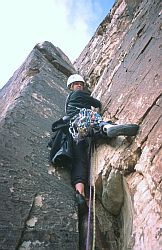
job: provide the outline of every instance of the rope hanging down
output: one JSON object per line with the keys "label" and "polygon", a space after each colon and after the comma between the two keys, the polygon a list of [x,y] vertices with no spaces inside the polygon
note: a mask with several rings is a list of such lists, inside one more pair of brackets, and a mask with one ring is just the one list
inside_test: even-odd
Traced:
{"label": "rope hanging down", "polygon": [[93,230],[92,235],[93,233],[92,240],[92,250],[95,250],[95,246],[96,230],[96,219],[95,202],[95,197],[96,193],[95,186],[95,178],[93,176],[93,170],[95,173],[96,167],[96,157],[95,146],[93,142],[93,145],[91,149],[91,159],[94,159],[93,164],[91,160],[90,165],[90,185],[89,198],[89,202],[88,219],[87,237],[86,244],[86,250],[89,250],[90,233],[91,217],[91,211],[92,193],[92,185],[93,187]]}
{"label": "rope hanging down", "polygon": [[[93,190],[94,188],[93,193],[93,235],[92,246],[92,250],[95,250],[95,246],[96,234],[96,216],[95,201],[96,195],[95,182],[95,178],[96,177],[92,176],[92,180]],[[93,168],[94,173],[96,173],[96,150],[95,145],[94,143],[93,157],[94,161]]]}

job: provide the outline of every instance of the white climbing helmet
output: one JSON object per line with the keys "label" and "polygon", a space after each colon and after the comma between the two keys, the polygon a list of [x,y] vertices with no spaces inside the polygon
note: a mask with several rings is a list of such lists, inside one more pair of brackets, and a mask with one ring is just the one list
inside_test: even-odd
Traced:
{"label": "white climbing helmet", "polygon": [[81,82],[85,83],[84,79],[83,78],[83,77],[78,74],[74,74],[70,76],[67,81],[67,87],[70,88],[70,85],[75,82]]}

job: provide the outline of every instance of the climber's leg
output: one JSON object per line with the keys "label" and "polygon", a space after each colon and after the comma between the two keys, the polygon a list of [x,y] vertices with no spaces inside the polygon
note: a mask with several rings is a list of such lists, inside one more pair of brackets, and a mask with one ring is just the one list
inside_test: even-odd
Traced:
{"label": "climber's leg", "polygon": [[84,190],[84,186],[86,186],[82,183],[78,183],[76,184],[75,185],[76,195],[76,199],[78,206],[79,214],[81,215],[85,214],[88,210],[88,209],[85,197]]}
{"label": "climber's leg", "polygon": [[77,191],[84,196],[85,196],[84,188],[84,184],[82,183],[78,183],[76,184],[75,185],[75,190]]}
{"label": "climber's leg", "polygon": [[111,138],[122,135],[125,136],[135,136],[137,134],[139,127],[137,124],[126,124],[120,125],[108,123],[109,124],[107,124],[102,127],[103,133],[104,133],[110,138]]}
{"label": "climber's leg", "polygon": [[77,142],[73,142],[73,150],[72,167],[71,176],[72,180],[72,184],[74,187],[76,191],[76,199],[78,206],[79,212],[80,214],[84,214],[88,209],[85,198],[85,186],[87,185],[88,181],[88,157],[87,148],[88,146],[86,141],[84,140]]}

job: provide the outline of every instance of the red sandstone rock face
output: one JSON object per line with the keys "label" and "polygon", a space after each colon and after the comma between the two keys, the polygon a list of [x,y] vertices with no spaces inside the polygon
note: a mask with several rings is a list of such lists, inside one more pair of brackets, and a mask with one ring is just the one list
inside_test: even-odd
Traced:
{"label": "red sandstone rock face", "polygon": [[[148,1],[130,1],[129,7],[124,1],[119,1],[97,30],[94,36],[76,61],[75,66],[81,73],[87,77],[89,85],[92,87],[94,96],[99,98],[103,104],[103,114],[105,119],[111,119],[119,123],[136,123],[140,125],[140,129],[138,135],[131,140],[121,137],[107,144],[97,147],[97,156],[98,162],[96,172],[97,183],[102,191],[102,203],[105,204],[105,191],[108,178],[107,174],[115,169],[120,171],[124,176],[124,203],[121,211],[122,223],[122,228],[120,245],[119,249],[149,250],[162,249],[162,239],[160,235],[162,222],[161,217],[161,206],[162,202],[161,195],[162,162],[162,85],[162,4],[160,0],[154,1],[150,0]],[[129,15],[128,6],[131,10],[131,2],[133,7],[133,16]]]}

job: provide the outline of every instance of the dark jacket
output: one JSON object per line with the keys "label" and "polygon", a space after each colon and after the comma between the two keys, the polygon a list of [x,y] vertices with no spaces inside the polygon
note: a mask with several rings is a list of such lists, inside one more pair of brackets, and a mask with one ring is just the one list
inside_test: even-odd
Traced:
{"label": "dark jacket", "polygon": [[[69,126],[69,118],[65,119],[61,118],[52,124],[52,131],[55,132],[55,133],[52,139],[49,144],[50,149],[51,147],[50,156],[50,162],[56,163],[58,165],[65,165],[70,164],[73,156],[72,137],[68,130]],[[66,114],[71,118],[77,114],[80,110],[82,108],[91,109],[91,105],[92,106],[96,108],[101,108],[101,102],[98,100],[92,97],[89,93],[79,90],[70,93],[67,99],[66,104]]]}
{"label": "dark jacket", "polygon": [[[71,162],[72,156],[72,138],[68,130],[69,125],[65,123],[62,119],[59,119],[59,120],[53,123],[52,126],[52,130],[54,133],[53,137],[52,138],[48,144],[48,146],[50,149],[50,162],[51,162],[57,165],[64,166],[64,165],[69,166]],[[62,123],[62,127],[61,129],[61,125]]]}
{"label": "dark jacket", "polygon": [[93,98],[90,94],[86,92],[81,90],[76,90],[78,91],[72,91],[74,92],[70,93],[67,99],[65,109],[67,115],[71,117],[72,117],[79,113],[80,109],[82,108],[91,109],[91,106],[96,108],[100,108],[101,110],[101,102],[95,98]]}

